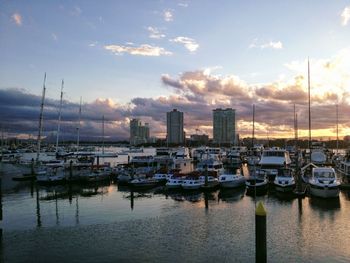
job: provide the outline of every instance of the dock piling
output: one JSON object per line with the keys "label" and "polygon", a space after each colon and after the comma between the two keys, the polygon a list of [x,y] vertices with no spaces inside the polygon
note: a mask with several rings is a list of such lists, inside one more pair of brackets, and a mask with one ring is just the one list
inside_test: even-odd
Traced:
{"label": "dock piling", "polygon": [[[2,223],[3,218],[2,203],[2,175],[0,175],[0,223]],[[2,225],[0,225],[0,244],[2,241]]]}
{"label": "dock piling", "polygon": [[267,261],[267,254],[266,233],[266,214],[267,214],[264,206],[262,202],[260,201],[257,206],[255,212],[256,237],[256,263],[266,263]]}

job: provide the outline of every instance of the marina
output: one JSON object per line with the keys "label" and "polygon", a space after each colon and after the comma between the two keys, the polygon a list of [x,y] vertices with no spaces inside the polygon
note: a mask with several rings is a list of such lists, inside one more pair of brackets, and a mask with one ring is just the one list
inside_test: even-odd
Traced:
{"label": "marina", "polygon": [[[350,217],[350,191],[342,190],[336,198],[319,198],[308,193],[305,198],[299,198],[290,191],[281,190],[272,183],[266,184],[261,191],[258,179],[254,180],[248,170],[255,171],[245,163],[236,173],[224,173],[216,179],[216,187],[209,190],[200,186],[213,182],[214,176],[205,175],[208,171],[205,166],[201,177],[191,180],[160,173],[156,173],[154,178],[134,179],[135,185],[118,183],[118,177],[110,176],[108,180],[98,181],[64,183],[55,185],[44,185],[35,181],[12,181],[22,170],[11,163],[1,163],[3,220],[2,257],[3,262],[45,262],[48,257],[53,261],[66,260],[77,262],[135,261],[169,262],[169,257],[174,262],[189,261],[194,262],[225,261],[253,262],[255,257],[254,234],[254,215],[257,202],[263,201],[267,211],[267,254],[268,262],[347,262],[350,254],[344,246],[349,240],[345,227]],[[146,148],[142,152],[132,153],[141,156],[156,156],[156,149]],[[130,160],[127,155],[122,154],[115,160],[114,167]],[[276,175],[276,180],[286,180],[292,176],[288,171]],[[111,148],[110,152],[126,151],[125,149]],[[325,250],[320,241],[327,242],[329,249]],[[248,181],[257,186],[256,190],[248,186]],[[45,250],[38,249],[45,243]],[[166,179],[172,186],[167,188]],[[186,182],[184,190],[179,187]],[[335,237],[339,243],[331,242]],[[287,249],[294,253],[284,253]],[[247,189],[243,183],[247,181]],[[107,160],[101,159],[101,164]],[[97,241],[100,247],[95,247]]]}
{"label": "marina", "polygon": [[5,1],[1,4],[0,81],[0,262],[19,263],[87,263],[91,262],[149,263],[293,262],[340,263],[350,262],[350,131],[350,33],[350,4],[345,1],[325,1],[311,4],[292,1],[168,1],[79,1]]}

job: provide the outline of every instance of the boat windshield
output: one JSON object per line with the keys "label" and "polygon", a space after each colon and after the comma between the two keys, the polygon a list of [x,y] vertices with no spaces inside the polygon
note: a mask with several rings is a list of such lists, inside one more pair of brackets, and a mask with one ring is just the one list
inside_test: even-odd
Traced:
{"label": "boat windshield", "polygon": [[315,177],[320,178],[333,178],[335,177],[334,172],[330,171],[316,171],[314,174]]}
{"label": "boat windshield", "polygon": [[268,157],[267,156],[271,157],[275,156],[273,157],[284,157],[284,152],[282,151],[266,151],[263,153],[263,157],[264,156]]}

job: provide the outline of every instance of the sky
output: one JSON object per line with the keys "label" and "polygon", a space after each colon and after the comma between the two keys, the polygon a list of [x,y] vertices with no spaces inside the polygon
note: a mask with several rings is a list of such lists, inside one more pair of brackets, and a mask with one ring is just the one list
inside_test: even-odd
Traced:
{"label": "sky", "polygon": [[0,128],[6,134],[20,137],[37,136],[38,122],[44,74],[47,73],[43,129],[46,136],[55,135],[57,128],[61,83],[64,78],[64,101],[62,110],[61,135],[63,139],[73,138],[76,134],[80,96],[83,100],[80,131],[82,139],[96,139],[102,137],[102,115],[105,119],[105,137],[111,140],[127,139],[129,135],[129,123],[131,118],[137,118],[150,124],[152,136],[164,138],[166,134],[166,112],[176,108],[184,113],[184,127],[187,135],[196,133],[212,135],[212,110],[216,108],[236,108],[237,130],[241,137],[252,136],[252,109],[255,104],[255,134],[259,137],[294,137],[294,103],[298,119],[299,137],[308,136],[307,63],[309,57],[310,67],[312,135],[328,138],[336,135],[336,104],[338,108],[339,137],[350,134],[350,16],[350,1],[286,1],[230,0],[116,1],[39,1],[0,1]]}

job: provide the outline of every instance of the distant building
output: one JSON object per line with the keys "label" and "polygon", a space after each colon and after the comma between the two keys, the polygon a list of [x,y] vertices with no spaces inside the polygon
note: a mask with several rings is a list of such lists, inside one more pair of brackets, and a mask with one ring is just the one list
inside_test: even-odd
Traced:
{"label": "distant building", "polygon": [[149,124],[147,123],[144,124],[146,125],[142,125],[142,122],[138,119],[132,119],[130,122],[130,144],[133,145],[137,145],[141,144],[146,143],[149,141],[150,133],[149,128]]}
{"label": "distant building", "polygon": [[174,144],[183,144],[185,136],[183,126],[183,112],[177,111],[177,109],[172,110],[174,111],[168,112],[167,113],[167,143]]}
{"label": "distant building", "polygon": [[224,109],[218,108],[213,110],[213,142],[218,144],[222,143],[226,143],[235,144],[236,136],[236,126],[235,109],[230,108]]}

